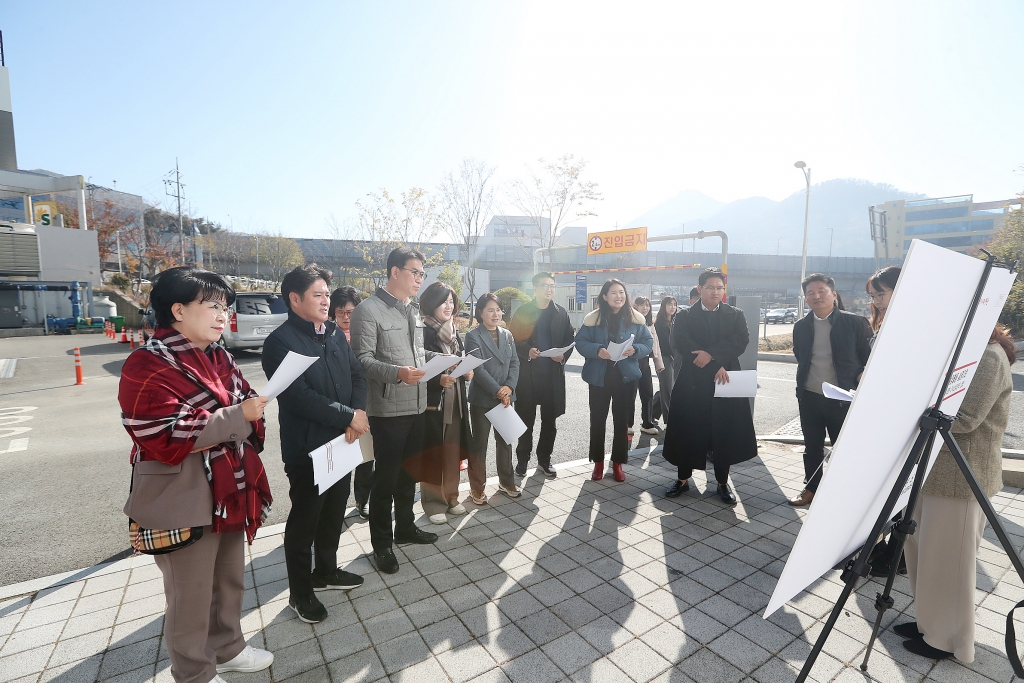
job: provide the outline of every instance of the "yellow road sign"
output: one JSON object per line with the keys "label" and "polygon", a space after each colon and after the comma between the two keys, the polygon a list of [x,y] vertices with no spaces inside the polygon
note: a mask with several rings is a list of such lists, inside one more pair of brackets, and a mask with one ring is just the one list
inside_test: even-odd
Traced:
{"label": "yellow road sign", "polygon": [[640,251],[645,251],[647,247],[647,227],[638,227],[605,232],[588,233],[588,255]]}

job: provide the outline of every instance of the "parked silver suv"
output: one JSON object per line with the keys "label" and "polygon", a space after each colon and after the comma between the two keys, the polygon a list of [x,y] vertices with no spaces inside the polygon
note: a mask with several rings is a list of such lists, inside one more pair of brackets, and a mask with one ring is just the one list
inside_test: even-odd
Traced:
{"label": "parked silver suv", "polygon": [[287,319],[287,308],[282,295],[275,293],[238,292],[228,322],[221,339],[228,349],[250,348],[261,348],[266,337]]}

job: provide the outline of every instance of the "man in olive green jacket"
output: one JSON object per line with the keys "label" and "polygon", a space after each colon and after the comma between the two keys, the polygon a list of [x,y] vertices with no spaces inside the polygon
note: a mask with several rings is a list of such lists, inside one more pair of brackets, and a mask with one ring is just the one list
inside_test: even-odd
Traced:
{"label": "man in olive green jacket", "polygon": [[[409,301],[419,290],[425,276],[423,269],[424,255],[405,246],[391,251],[387,262],[388,282],[355,308],[351,316],[351,345],[365,372],[369,388],[367,408],[374,449],[375,469],[369,503],[369,523],[374,557],[379,569],[386,573],[396,573],[400,567],[392,549],[394,543],[433,543],[438,539],[436,534],[425,532],[415,526],[413,508],[416,482],[403,467],[404,459],[423,450],[424,414],[427,403],[426,383],[420,382],[425,372],[416,369],[435,354],[423,348],[423,326],[417,305]],[[392,526],[392,504],[394,508],[394,530]]]}

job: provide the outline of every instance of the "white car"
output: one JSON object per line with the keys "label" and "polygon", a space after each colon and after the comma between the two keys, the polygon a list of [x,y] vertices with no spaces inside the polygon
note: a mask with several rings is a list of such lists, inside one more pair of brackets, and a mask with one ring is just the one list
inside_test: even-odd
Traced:
{"label": "white car", "polygon": [[261,348],[266,337],[287,319],[288,310],[282,296],[278,293],[267,293],[239,292],[236,296],[227,325],[222,335],[222,342],[228,349]]}

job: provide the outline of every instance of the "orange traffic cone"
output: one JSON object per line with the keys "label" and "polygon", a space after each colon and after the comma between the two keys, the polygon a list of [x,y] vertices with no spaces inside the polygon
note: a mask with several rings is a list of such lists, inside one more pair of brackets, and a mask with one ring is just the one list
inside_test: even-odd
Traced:
{"label": "orange traffic cone", "polygon": [[128,343],[129,341],[127,337],[127,329],[126,327],[122,327],[121,338],[118,343]]}
{"label": "orange traffic cone", "polygon": [[130,349],[134,349],[136,345],[135,342],[135,333],[133,330],[129,336],[129,339]]}
{"label": "orange traffic cone", "polygon": [[76,386],[85,384],[83,376],[83,372],[80,351],[79,347],[74,347],[75,370],[76,380],[75,384]]}

